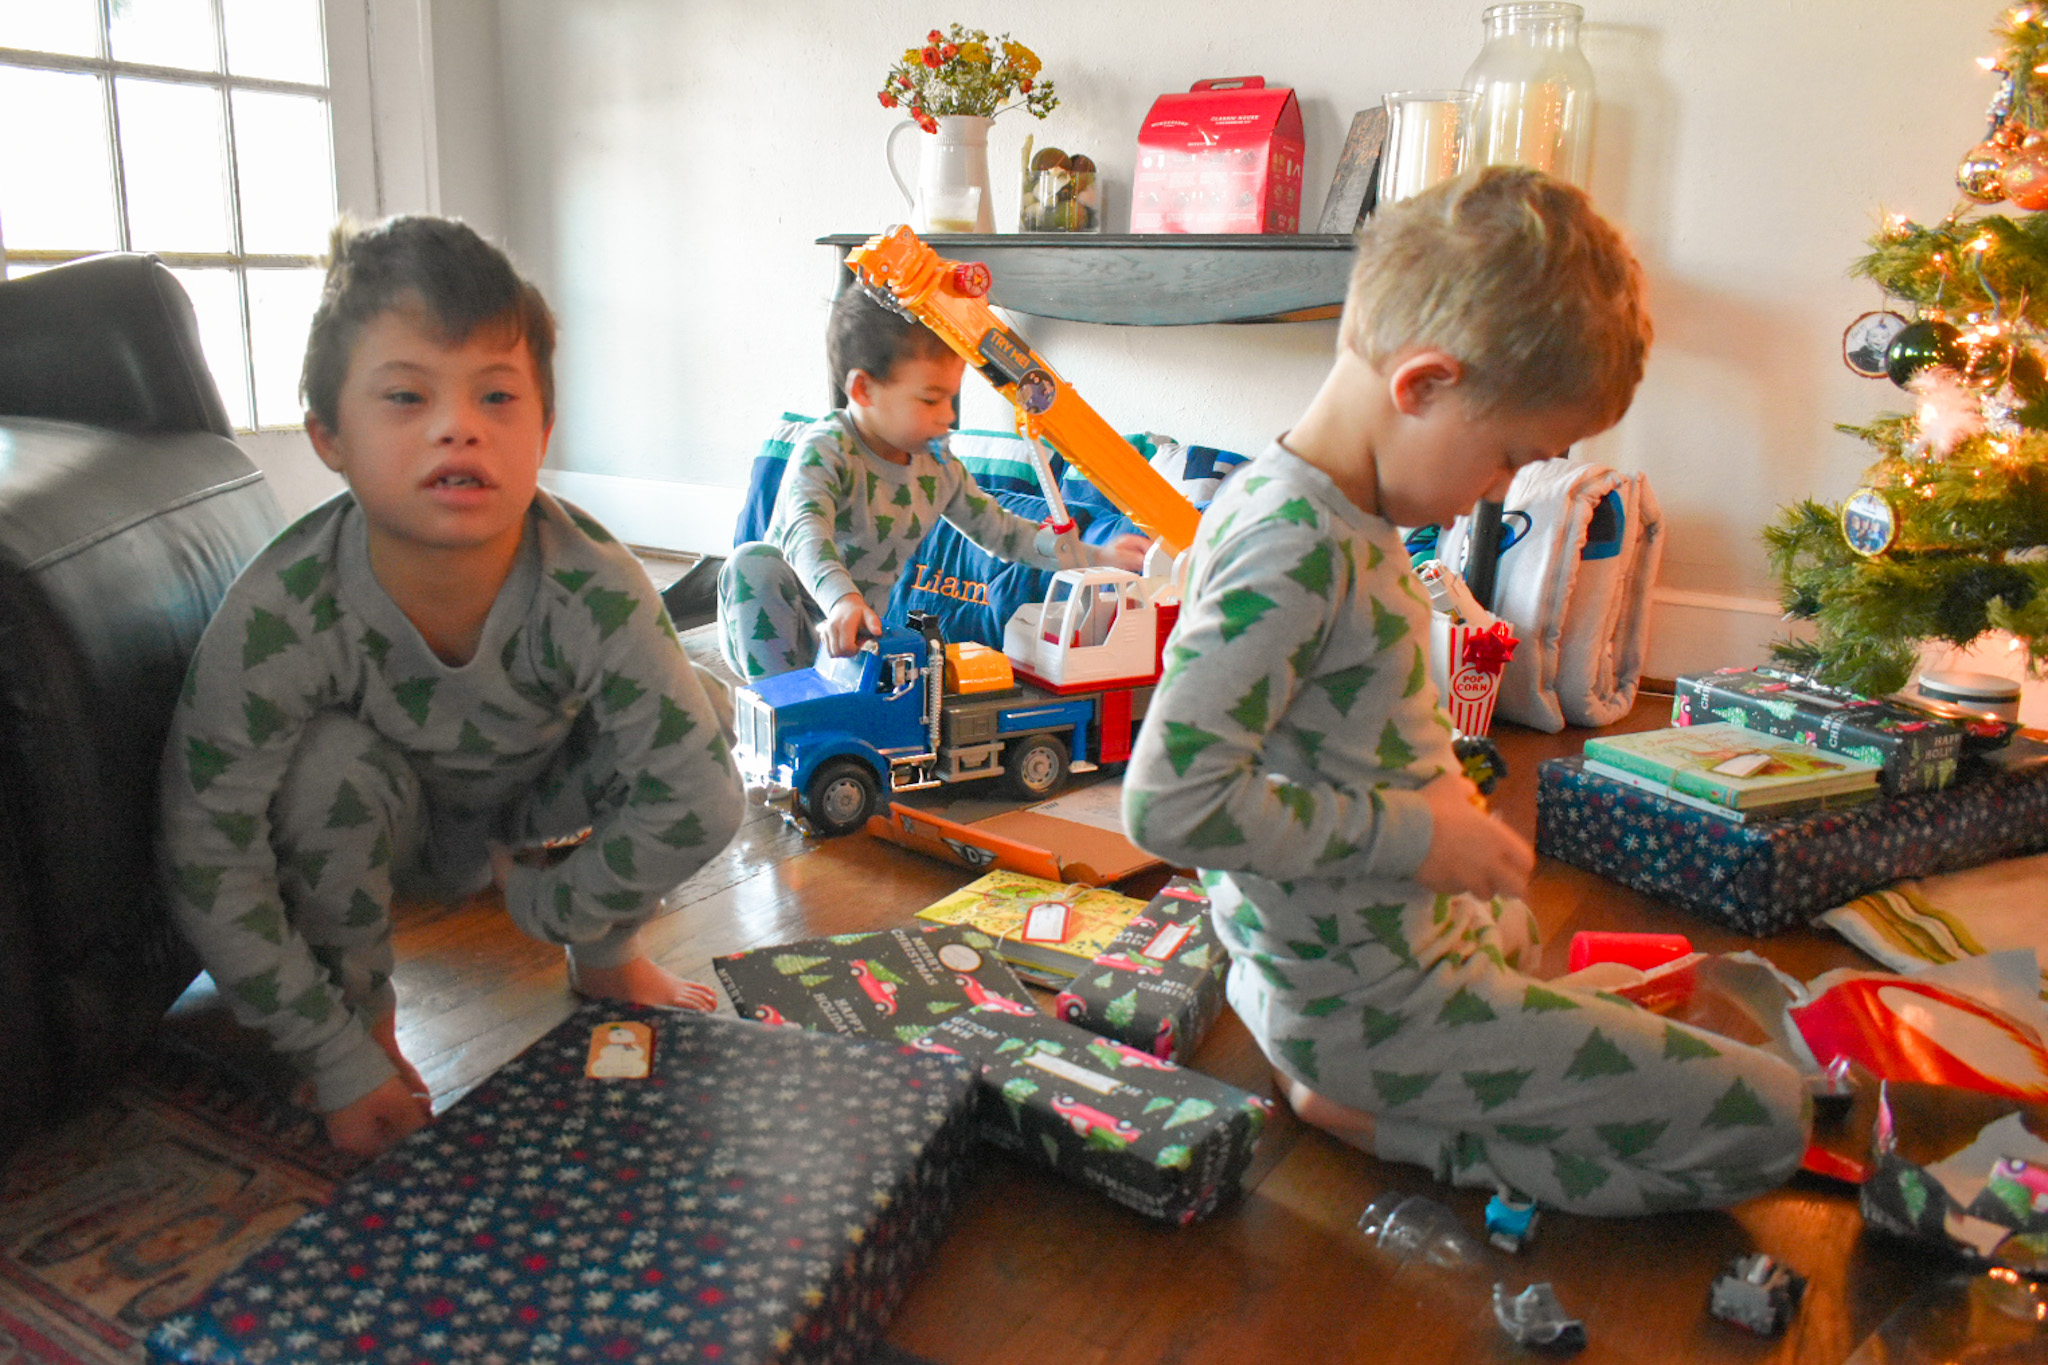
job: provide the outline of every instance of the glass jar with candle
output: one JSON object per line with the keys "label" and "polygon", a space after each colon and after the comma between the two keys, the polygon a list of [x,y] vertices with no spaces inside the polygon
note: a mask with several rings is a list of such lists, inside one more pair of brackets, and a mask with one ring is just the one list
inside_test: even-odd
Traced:
{"label": "glass jar with candle", "polygon": [[1485,41],[1463,84],[1479,94],[1471,157],[1472,165],[1507,164],[1534,167],[1584,188],[1588,175],[1594,77],[1577,39],[1583,11],[1579,4],[1532,0],[1515,0],[1487,7],[1482,14]]}
{"label": "glass jar with candle", "polygon": [[1468,90],[1407,90],[1387,93],[1382,100],[1388,119],[1385,147],[1381,158],[1378,201],[1386,204],[1405,199],[1457,174],[1467,165],[1477,96]]}

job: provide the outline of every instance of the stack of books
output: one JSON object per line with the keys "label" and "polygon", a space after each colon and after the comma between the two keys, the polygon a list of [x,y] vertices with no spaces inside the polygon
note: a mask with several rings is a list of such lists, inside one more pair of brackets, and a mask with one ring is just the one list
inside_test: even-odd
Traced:
{"label": "stack of books", "polygon": [[1882,764],[1753,731],[1725,721],[1586,740],[1583,756],[1586,771],[1734,821],[1783,816],[1871,800],[1878,794]]}

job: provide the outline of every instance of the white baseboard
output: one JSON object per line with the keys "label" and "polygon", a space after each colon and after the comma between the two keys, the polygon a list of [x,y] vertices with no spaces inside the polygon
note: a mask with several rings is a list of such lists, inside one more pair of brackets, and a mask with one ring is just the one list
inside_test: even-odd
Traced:
{"label": "white baseboard", "polygon": [[541,485],[591,514],[623,542],[654,549],[722,556],[729,551],[746,492],[744,488],[545,469],[541,472]]}

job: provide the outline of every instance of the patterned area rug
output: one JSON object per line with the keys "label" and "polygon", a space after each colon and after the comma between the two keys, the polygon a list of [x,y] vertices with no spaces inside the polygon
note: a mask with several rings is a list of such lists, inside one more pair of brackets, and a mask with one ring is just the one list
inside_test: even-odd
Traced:
{"label": "patterned area rug", "polygon": [[201,1057],[167,1049],[153,1056],[97,1108],[24,1148],[0,1176],[0,1365],[23,1361],[94,1364],[143,1360],[142,1342],[158,1320],[192,1300],[219,1276],[327,1196],[357,1162],[324,1144],[315,1118]]}
{"label": "patterned area rug", "polygon": [[[146,1360],[143,1342],[159,1320],[191,1302],[220,1277],[327,1196],[360,1163],[325,1144],[316,1118],[290,1104],[260,1078],[242,1076],[200,1053],[171,1044],[153,1055],[92,1112],[28,1144],[0,1173],[0,1365],[125,1365]],[[868,1365],[932,1365],[883,1343]]]}

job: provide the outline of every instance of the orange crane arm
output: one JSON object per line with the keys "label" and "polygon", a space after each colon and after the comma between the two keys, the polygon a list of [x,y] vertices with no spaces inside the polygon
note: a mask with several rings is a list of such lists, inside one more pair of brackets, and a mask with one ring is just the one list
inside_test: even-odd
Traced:
{"label": "orange crane arm", "polygon": [[900,306],[938,335],[1017,409],[1019,432],[1051,445],[1173,556],[1191,545],[1200,516],[1191,503],[1113,430],[1040,355],[995,316],[985,299],[991,277],[985,264],[942,259],[905,225],[874,237],[848,253],[847,264],[868,286],[887,290]]}

